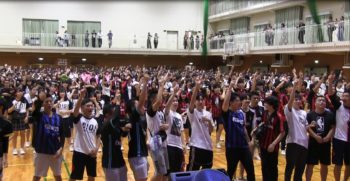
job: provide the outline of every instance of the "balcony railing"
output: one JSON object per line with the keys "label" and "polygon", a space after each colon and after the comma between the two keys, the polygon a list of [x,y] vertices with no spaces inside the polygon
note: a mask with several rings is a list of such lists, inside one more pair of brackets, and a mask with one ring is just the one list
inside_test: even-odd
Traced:
{"label": "balcony railing", "polygon": [[[17,47],[60,48],[79,48],[90,49],[97,48],[108,49],[109,47],[109,41],[106,35],[102,36],[102,44],[99,48],[99,41],[97,37],[95,38],[94,43],[90,33],[88,40],[85,38],[85,34],[77,34],[73,35],[69,34],[65,37],[62,33],[58,36],[54,33],[28,33],[24,32],[21,36],[10,34],[0,34],[0,46],[5,47]],[[158,37],[158,44],[157,49],[161,50],[188,51],[192,52],[200,51],[201,47],[202,37],[200,34],[198,40],[195,35],[192,41],[189,37],[186,42],[186,44],[184,39],[183,34],[176,37],[172,36],[168,36],[165,34],[160,34]],[[136,36],[124,35],[124,36],[116,34],[112,40],[111,49],[121,49],[126,50],[143,49],[147,49],[147,36]],[[153,34],[150,42],[152,50],[156,49],[155,48],[154,36]]]}
{"label": "balcony railing", "polygon": [[273,30],[273,29],[263,31],[247,33],[246,34],[230,35],[222,37],[213,37],[209,39],[209,48],[213,51],[223,51],[225,47],[225,44],[229,44],[233,48],[235,52],[241,51],[242,47],[247,53],[251,50],[258,50],[275,48],[279,49],[279,48],[283,49],[283,47],[294,48],[300,47],[300,45],[306,45],[313,46],[324,43],[330,42],[341,44],[350,41],[350,22],[346,21],[341,25],[337,24],[332,32],[327,25],[308,25],[304,27],[299,28],[295,27],[282,29]]}

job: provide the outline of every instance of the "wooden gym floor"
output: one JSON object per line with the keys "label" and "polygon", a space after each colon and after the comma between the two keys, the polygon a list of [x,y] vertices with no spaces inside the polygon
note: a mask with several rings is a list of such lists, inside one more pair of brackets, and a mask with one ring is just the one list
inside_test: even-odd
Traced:
{"label": "wooden gym floor", "polygon": [[[10,147],[8,157],[8,167],[4,169],[3,181],[31,181],[34,173],[33,158],[33,150],[31,147],[26,149],[26,154],[22,156],[12,156],[12,145],[10,142]],[[214,163],[213,168],[226,168],[226,163],[224,147],[224,142],[222,142],[222,149],[217,149],[214,144]],[[102,153],[99,153],[97,160],[97,174],[96,181],[104,181],[104,173],[102,168],[101,161]],[[128,148],[127,143],[127,139],[123,137],[124,153],[124,158],[126,158],[126,164],[128,168],[128,180],[132,181],[134,180],[132,172],[130,169],[127,158],[127,152]],[[280,154],[278,167],[279,171],[279,180],[284,180],[285,157]],[[258,181],[262,180],[261,166],[260,161],[254,160],[256,179]],[[69,150],[67,145],[64,152],[64,157],[68,166],[68,169],[71,170],[72,153]],[[320,167],[318,166],[314,168],[314,172],[312,180],[320,180]],[[327,181],[334,181],[333,172],[334,165],[329,166],[328,176]],[[62,163],[62,176],[63,180],[68,180],[69,177],[64,165]],[[148,158],[150,166],[149,175],[149,181],[153,174],[154,170],[152,162],[150,157]],[[53,181],[54,179],[50,170],[46,179],[48,181]],[[186,163],[188,163],[188,150],[186,153]],[[212,136],[212,140],[215,140],[215,132]],[[85,173],[84,180],[87,180],[86,171]]]}

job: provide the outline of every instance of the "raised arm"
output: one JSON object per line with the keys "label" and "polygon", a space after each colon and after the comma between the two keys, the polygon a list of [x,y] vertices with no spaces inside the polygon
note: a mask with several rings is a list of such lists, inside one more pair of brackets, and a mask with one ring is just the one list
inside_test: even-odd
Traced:
{"label": "raised arm", "polygon": [[78,117],[79,116],[79,112],[81,105],[82,101],[86,95],[86,90],[85,88],[81,90],[80,93],[79,99],[78,99],[75,107],[74,108],[73,115],[74,117]]}
{"label": "raised arm", "polygon": [[234,86],[236,81],[233,79],[232,79],[228,88],[226,91],[225,96],[222,107],[222,110],[225,112],[227,112],[229,108],[229,104],[231,96],[231,92]]}
{"label": "raised arm", "polygon": [[137,106],[137,108],[138,112],[142,113],[144,110],[144,106],[146,99],[148,88],[148,86],[147,85],[150,78],[148,74],[145,74],[143,78],[143,82],[141,92],[139,98],[139,102]]}
{"label": "raised arm", "polygon": [[193,89],[192,95],[190,103],[189,108],[190,113],[193,113],[195,105],[196,98],[199,90],[200,88],[201,83],[201,79],[199,78],[197,78],[196,81],[195,87]]}
{"label": "raised arm", "polygon": [[299,85],[300,81],[299,83],[299,79],[296,79],[294,82],[293,88],[291,94],[290,93],[290,98],[287,104],[289,112],[290,110],[291,112],[293,105],[293,103],[295,98],[295,94],[296,90]]}
{"label": "raised arm", "polygon": [[173,92],[167,102],[165,108],[165,115],[168,115],[170,111],[171,106],[174,98],[179,92],[178,93],[179,89],[179,87],[180,86],[176,85]]}

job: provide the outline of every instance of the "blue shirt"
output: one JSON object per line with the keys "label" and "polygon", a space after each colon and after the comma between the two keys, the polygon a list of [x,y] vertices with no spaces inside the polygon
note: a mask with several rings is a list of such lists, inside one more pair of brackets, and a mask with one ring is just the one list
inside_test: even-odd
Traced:
{"label": "blue shirt", "polygon": [[247,148],[248,144],[246,139],[245,126],[245,119],[244,114],[242,110],[239,110],[234,112],[230,110],[226,112],[223,111],[224,127],[226,134],[225,145],[226,143],[226,148]]}

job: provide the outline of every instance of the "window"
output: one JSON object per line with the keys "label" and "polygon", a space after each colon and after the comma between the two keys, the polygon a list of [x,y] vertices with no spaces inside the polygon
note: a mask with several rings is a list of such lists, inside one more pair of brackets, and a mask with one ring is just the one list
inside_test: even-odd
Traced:
{"label": "window", "polygon": [[[320,41],[320,40],[319,36],[323,36],[323,41],[328,41],[327,30],[327,26],[325,25],[327,22],[330,16],[332,16],[332,14],[328,12],[323,13],[319,14],[320,24],[321,22],[320,27],[318,26],[317,25],[314,21],[311,15],[306,17],[305,19],[306,21],[306,27],[305,41],[308,43],[319,43]],[[320,28],[321,28],[322,32],[322,34],[319,33]]]}
{"label": "window", "polygon": [[85,41],[85,34],[87,30],[89,34],[89,47],[91,47],[92,46],[91,41],[91,34],[94,30],[97,34],[100,30],[101,32],[101,22],[87,21],[68,21],[67,24],[67,32],[73,37],[75,42],[73,46],[80,47],[86,46],[85,45],[84,39]]}
{"label": "window", "polygon": [[244,17],[240,18],[233,19],[232,18],[230,27],[231,33],[232,31],[235,35],[238,34],[248,33],[249,29],[250,19],[249,17]]}
{"label": "window", "polygon": [[22,24],[23,40],[23,44],[25,45],[38,46],[54,46],[56,38],[56,31],[58,31],[58,27],[59,25],[58,20],[33,19],[23,19]]}

